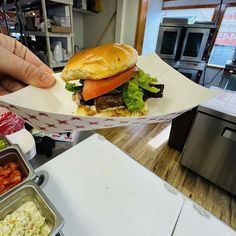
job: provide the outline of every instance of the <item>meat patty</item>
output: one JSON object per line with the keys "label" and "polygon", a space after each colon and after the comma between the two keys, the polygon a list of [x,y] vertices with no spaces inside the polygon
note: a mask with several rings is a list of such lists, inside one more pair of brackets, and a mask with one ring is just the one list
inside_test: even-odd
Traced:
{"label": "meat patty", "polygon": [[120,106],[124,106],[124,101],[123,103],[122,95],[120,94],[117,94],[113,95],[106,95],[99,97],[96,98],[94,103],[96,107],[96,110],[99,111],[109,108],[114,107]]}

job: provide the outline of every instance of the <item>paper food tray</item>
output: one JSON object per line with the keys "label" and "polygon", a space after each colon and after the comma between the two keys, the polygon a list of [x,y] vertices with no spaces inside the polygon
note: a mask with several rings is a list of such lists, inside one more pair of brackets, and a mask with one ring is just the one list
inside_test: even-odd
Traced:
{"label": "paper food tray", "polygon": [[70,132],[76,129],[85,130],[100,129],[100,128],[124,126],[135,124],[152,123],[164,122],[169,121],[186,111],[213,97],[216,93],[193,82],[178,72],[163,61],[155,54],[144,55],[139,57],[137,65],[152,76],[158,78],[158,82],[165,85],[163,98],[153,98],[148,100],[149,111],[147,115],[142,117],[99,117],[79,116],[75,115],[76,105],[72,100],[71,93],[65,90],[65,83],[60,78],[60,74],[55,74],[57,81],[54,86],[49,89],[43,89],[30,86],[13,93],[4,96],[0,96],[0,105],[6,107],[21,117],[27,122],[39,130],[45,133],[62,132]]}

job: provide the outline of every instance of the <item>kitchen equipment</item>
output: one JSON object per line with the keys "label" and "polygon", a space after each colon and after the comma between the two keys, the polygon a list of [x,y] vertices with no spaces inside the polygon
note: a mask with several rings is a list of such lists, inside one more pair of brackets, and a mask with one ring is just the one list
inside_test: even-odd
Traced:
{"label": "kitchen equipment", "polygon": [[193,61],[198,62],[207,61],[209,56],[209,51],[216,28],[216,26],[209,24],[175,24],[171,23],[167,24],[162,23],[160,26],[158,38],[157,43],[156,51],[161,58],[177,60],[182,60]]}
{"label": "kitchen equipment", "polygon": [[58,26],[52,25],[50,29],[50,32],[55,33],[63,33],[67,34],[71,33],[71,28],[69,27],[62,26]]}
{"label": "kitchen equipment", "polygon": [[70,51],[66,51],[68,50],[63,49],[63,61],[68,61],[71,57],[72,56],[72,52]]}
{"label": "kitchen equipment", "polygon": [[170,23],[162,23],[160,27],[156,50],[160,57],[164,60],[170,65],[188,78],[197,83],[199,83],[201,76],[205,73],[206,63],[209,58],[209,54],[213,40],[214,35],[216,30],[216,26],[212,24],[188,24],[180,23],[184,20],[181,17],[180,22],[175,23],[168,21]]}
{"label": "kitchen equipment", "polygon": [[232,59],[232,63],[236,64],[236,46],[234,49],[234,54]]}
{"label": "kitchen equipment", "polygon": [[58,17],[54,16],[52,21],[55,23],[55,26],[70,27],[70,17]]}
{"label": "kitchen equipment", "polygon": [[214,98],[199,106],[196,117],[186,143],[182,154],[181,163],[182,164],[233,194],[236,195],[236,161],[235,157],[236,149],[236,94],[227,92],[219,94],[218,97]]}
{"label": "kitchen equipment", "polygon": [[35,54],[46,64],[48,63],[48,59],[47,56],[44,51],[39,51]]}
{"label": "kitchen equipment", "polygon": [[24,23],[26,23],[25,28],[26,30],[30,31],[34,31],[35,29],[35,17],[30,16],[26,16],[24,17],[26,22]]}
{"label": "kitchen equipment", "polygon": [[175,69],[188,78],[193,81],[197,83],[200,81],[202,74],[204,74],[206,69],[206,63],[204,62],[199,62],[185,61],[181,61],[169,60],[165,59],[165,61]]}
{"label": "kitchen equipment", "polygon": [[81,50],[80,49],[79,45],[75,45],[74,48],[74,52],[77,53]]}
{"label": "kitchen equipment", "polygon": [[51,18],[51,26],[50,31],[56,33],[71,33],[71,29],[72,30],[70,26],[70,17],[58,17],[54,16],[52,20]]}
{"label": "kitchen equipment", "polygon": [[10,192],[14,190],[19,186],[27,182],[27,181],[35,179],[36,175],[33,169],[26,158],[24,158],[18,145],[13,145],[6,147],[4,150],[0,151],[0,166],[2,166],[7,163],[11,162],[15,162],[19,165],[19,169],[23,175],[25,179],[20,183],[17,186],[13,187],[8,191],[2,194],[0,194],[0,199],[2,198]]}
{"label": "kitchen equipment", "polygon": [[221,78],[218,84],[218,87],[225,89],[230,90],[236,91],[236,63],[234,62],[235,58],[234,58],[232,62],[225,65],[225,67],[221,76]]}
{"label": "kitchen equipment", "polygon": [[44,193],[41,190],[39,186],[43,186],[46,182],[48,177],[46,172],[39,172],[36,174],[31,166],[17,145],[13,145],[6,148],[0,152],[0,165],[3,165],[12,161],[17,163],[19,165],[19,169],[25,178],[22,182],[17,185],[1,195],[0,196],[0,220],[3,220],[7,214],[10,214],[27,201],[33,201],[36,205],[42,215],[42,216],[46,218],[46,223],[50,225],[51,231],[50,236],[55,236],[63,226],[63,218],[57,210],[51,203]]}
{"label": "kitchen equipment", "polygon": [[54,63],[55,63],[53,56],[53,54],[51,50],[50,49],[47,53],[48,62],[49,61],[50,61]]}
{"label": "kitchen equipment", "polygon": [[62,226],[62,219],[56,209],[50,202],[46,196],[37,185],[32,182],[28,182],[23,185],[19,187],[13,192],[12,192],[6,197],[2,200],[0,202],[0,220],[4,219],[8,214],[10,214],[16,210],[23,204],[29,201],[30,201],[34,202],[38,209],[41,215],[44,217],[47,224],[50,228],[51,229],[50,236],[54,236],[58,233]]}
{"label": "kitchen equipment", "polygon": [[184,113],[172,120],[171,124],[171,128],[169,137],[168,141],[168,145],[173,148],[179,151],[180,152],[182,152],[183,149],[189,133],[192,126],[197,109],[197,107],[194,108]]}
{"label": "kitchen equipment", "polygon": [[56,63],[62,62],[63,60],[63,55],[62,42],[60,41],[56,41],[54,46],[53,53],[54,61],[55,59]]}
{"label": "kitchen equipment", "polygon": [[87,10],[87,0],[74,0],[73,2],[73,6],[76,8],[84,10]]}
{"label": "kitchen equipment", "polygon": [[195,23],[195,17],[182,17],[184,18],[180,17],[163,17],[162,22],[164,24],[175,24],[175,25],[177,24],[182,25],[191,24]]}

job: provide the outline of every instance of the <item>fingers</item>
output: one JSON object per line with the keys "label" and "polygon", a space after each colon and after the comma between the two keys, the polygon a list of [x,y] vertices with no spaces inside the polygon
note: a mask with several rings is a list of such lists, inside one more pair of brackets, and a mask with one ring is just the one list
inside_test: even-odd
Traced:
{"label": "fingers", "polygon": [[55,82],[55,78],[50,74],[42,70],[38,67],[11,53],[7,50],[1,46],[0,47],[0,55],[4,55],[4,57],[0,57],[0,73],[3,73],[11,76],[12,77],[17,79],[24,83],[43,88],[50,87]]}
{"label": "fingers", "polygon": [[10,37],[2,34],[0,34],[0,45],[7,50],[11,52],[17,56],[38,67],[39,67],[46,72],[51,73],[52,75],[53,71],[46,65],[34,54],[26,47],[24,45]]}
{"label": "fingers", "polygon": [[10,93],[4,88],[4,87],[0,85],[0,96],[5,95]]}
{"label": "fingers", "polygon": [[28,62],[29,62],[34,65],[38,67],[42,70],[48,73],[52,74],[54,72],[46,65],[34,54],[27,48],[23,45],[17,41],[16,41],[15,45],[15,49],[14,49],[13,53]]}
{"label": "fingers", "polygon": [[27,85],[22,83],[21,82],[14,79],[10,77],[5,77],[0,80],[0,85],[3,91],[4,88],[6,92],[14,92],[23,88]]}

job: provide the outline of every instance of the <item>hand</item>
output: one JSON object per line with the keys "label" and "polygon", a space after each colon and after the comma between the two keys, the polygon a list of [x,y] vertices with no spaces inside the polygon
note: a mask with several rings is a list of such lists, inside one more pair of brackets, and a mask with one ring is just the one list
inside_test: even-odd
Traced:
{"label": "hand", "polygon": [[18,90],[26,86],[27,85],[31,85],[43,88],[49,87],[53,85],[56,79],[51,75],[54,72],[47,66],[36,56],[26,47],[16,40],[0,33],[0,95],[4,95]]}

